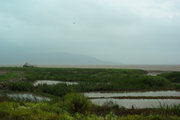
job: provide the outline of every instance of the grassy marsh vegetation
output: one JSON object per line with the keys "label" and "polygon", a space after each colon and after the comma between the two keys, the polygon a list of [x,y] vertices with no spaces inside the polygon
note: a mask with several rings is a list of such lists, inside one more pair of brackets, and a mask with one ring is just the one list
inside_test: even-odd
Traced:
{"label": "grassy marsh vegetation", "polygon": [[138,110],[131,109],[133,110],[122,109],[118,109],[117,107],[113,106],[112,107],[102,106],[102,107],[94,105],[85,97],[81,94],[71,93],[62,98],[51,100],[53,101],[47,102],[34,103],[32,102],[19,102],[0,97],[1,98],[0,105],[0,118],[4,119],[5,120],[105,120],[157,120],[179,120],[180,118],[180,106],[176,106],[172,107],[162,106],[161,108],[152,110],[141,110],[140,114],[139,112],[138,114]]}
{"label": "grassy marsh vegetation", "polygon": [[57,69],[37,68],[35,69],[26,69],[25,72],[25,77],[26,77],[28,81],[43,80],[51,80],[68,81],[72,81],[79,82],[79,86],[77,87],[79,91],[109,91],[130,90],[140,89],[139,90],[145,89],[149,90],[156,89],[161,89],[170,87],[170,81],[164,77],[160,76],[150,76],[144,75],[148,72],[141,70],[120,69]]}
{"label": "grassy marsh vegetation", "polygon": [[180,72],[171,72],[169,73],[164,73],[160,75],[160,76],[164,77],[172,82],[176,83],[180,83]]}
{"label": "grassy marsh vegetation", "polygon": [[9,72],[2,74],[0,72],[0,82],[4,82],[9,80],[14,79],[18,77],[19,77],[18,73],[13,71],[14,72]]}
{"label": "grassy marsh vegetation", "polygon": [[[7,83],[7,86],[10,90],[36,92],[41,92],[50,94],[61,97],[68,93],[73,92],[79,92],[100,91],[116,91],[137,90],[148,90],[165,89],[172,88],[171,81],[166,78],[167,77],[159,76],[147,76],[146,74],[147,72],[142,70],[120,69],[85,69],[55,68],[11,68],[8,70],[15,71],[23,71],[25,79],[25,81],[23,82],[11,82]],[[33,82],[37,81],[35,80],[48,80],[69,81],[77,82],[80,84],[76,85],[70,85],[68,86],[64,84],[50,85],[39,85],[35,87],[33,86]],[[6,70],[9,68],[2,68]]]}
{"label": "grassy marsh vegetation", "polygon": [[[130,109],[120,108],[116,105],[111,106],[105,105],[101,107],[96,105],[92,104],[87,98],[80,94],[75,94],[74,92],[104,91],[116,91],[139,90],[152,90],[175,89],[179,89],[180,87],[179,85],[173,83],[180,83],[180,72],[166,73],[156,76],[146,76],[147,72],[143,70],[119,69],[95,69],[55,68],[0,68],[0,71],[7,71],[7,74],[0,74],[0,81],[6,84],[5,92],[27,92],[34,93],[51,97],[52,100],[49,102],[42,102],[38,103],[32,102],[14,100],[10,99],[5,96],[0,96],[0,117],[4,120],[180,120],[180,105],[171,107],[165,106],[161,106],[161,108],[147,109]],[[70,81],[77,82],[80,84],[74,85],[59,84],[53,85],[42,85],[34,86],[33,83],[37,80],[47,80]]]}

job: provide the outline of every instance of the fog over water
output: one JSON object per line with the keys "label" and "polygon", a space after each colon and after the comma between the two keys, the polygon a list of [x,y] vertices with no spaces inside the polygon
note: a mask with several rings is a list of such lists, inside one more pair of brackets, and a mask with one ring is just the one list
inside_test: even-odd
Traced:
{"label": "fog over water", "polygon": [[27,61],[33,64],[52,65],[86,65],[129,64],[180,64],[180,33],[179,35],[180,27],[180,0],[99,0],[74,0],[76,1],[68,0],[31,0],[27,1],[23,0],[0,0],[0,65],[18,64],[22,64]]}

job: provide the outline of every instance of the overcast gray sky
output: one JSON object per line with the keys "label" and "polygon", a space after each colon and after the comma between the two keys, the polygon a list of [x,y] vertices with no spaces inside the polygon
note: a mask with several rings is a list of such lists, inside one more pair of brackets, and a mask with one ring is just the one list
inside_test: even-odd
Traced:
{"label": "overcast gray sky", "polygon": [[122,63],[127,64],[180,64],[180,0],[0,0],[0,53],[9,53],[9,51],[15,51],[20,52],[24,51],[31,52],[64,52],[91,56],[102,60]]}

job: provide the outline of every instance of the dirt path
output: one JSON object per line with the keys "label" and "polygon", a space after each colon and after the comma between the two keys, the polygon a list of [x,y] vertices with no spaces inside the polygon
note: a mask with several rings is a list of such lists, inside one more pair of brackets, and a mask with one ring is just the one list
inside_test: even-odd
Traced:
{"label": "dirt path", "polygon": [[0,71],[0,75],[5,74],[8,72],[6,71]]}

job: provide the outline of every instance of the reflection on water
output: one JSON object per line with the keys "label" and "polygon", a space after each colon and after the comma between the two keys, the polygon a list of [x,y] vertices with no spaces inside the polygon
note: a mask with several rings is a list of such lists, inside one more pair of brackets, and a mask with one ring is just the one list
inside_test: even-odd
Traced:
{"label": "reflection on water", "polygon": [[147,75],[150,76],[156,76],[162,73],[158,72],[148,72]]}
{"label": "reflection on water", "polygon": [[76,85],[79,83],[75,82],[66,82],[62,81],[48,80],[37,80],[34,84],[34,86],[36,86],[40,84],[42,85],[43,84],[52,85],[61,84],[59,83],[70,85]]}
{"label": "reflection on water", "polygon": [[171,90],[167,91],[155,91],[139,92],[116,92],[108,93],[94,92],[84,93],[84,95],[90,98],[93,97],[115,97],[130,96],[154,96],[152,97],[161,96],[180,96],[180,91],[172,91],[174,90],[170,91]]}
{"label": "reflection on water", "polygon": [[168,71],[146,71],[149,72],[145,75],[152,76],[156,76],[163,73],[168,73]]}
{"label": "reflection on water", "polygon": [[131,109],[132,107],[135,108],[140,108],[138,109],[145,108],[159,108],[161,104],[162,105],[167,105],[169,106],[176,105],[180,104],[180,100],[174,99],[114,99],[108,98],[110,99],[91,99],[91,101],[95,104],[99,105],[103,105],[109,102],[113,102],[113,103],[118,105],[120,107],[124,107],[128,109]]}
{"label": "reflection on water", "polygon": [[11,94],[7,94],[7,97],[11,98],[15,100],[26,101],[32,101],[37,102],[46,101],[50,101],[50,99],[49,98],[40,96],[34,95],[30,93],[13,93]]}

